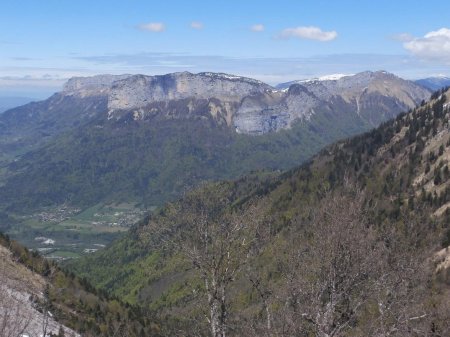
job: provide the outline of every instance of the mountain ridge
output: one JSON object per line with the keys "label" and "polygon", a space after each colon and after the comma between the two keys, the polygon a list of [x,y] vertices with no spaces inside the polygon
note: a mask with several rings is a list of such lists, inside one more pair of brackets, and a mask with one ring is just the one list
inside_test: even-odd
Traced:
{"label": "mountain ridge", "polygon": [[450,86],[450,77],[442,76],[436,76],[434,77],[430,77],[422,79],[417,80],[414,82],[422,86],[428,88],[429,90],[436,91],[446,87]]}
{"label": "mountain ridge", "polygon": [[[242,133],[257,135],[290,127],[297,120],[307,118],[317,110],[323,109],[333,97],[342,97],[347,109],[358,112],[361,110],[359,102],[364,100],[373,93],[377,95],[379,100],[386,100],[386,104],[399,112],[413,107],[431,94],[425,90],[386,72],[365,72],[333,80],[304,82],[300,84],[307,89],[301,92],[293,90],[278,90],[258,80],[233,75],[218,73],[202,73],[194,74],[185,72],[154,76],[138,75],[99,75],[91,77],[76,77],[69,80],[61,91],[47,100],[7,111],[0,119],[0,133],[20,133],[21,128],[26,128],[27,118],[24,116],[30,116],[33,123],[39,121],[42,125],[35,127],[47,133],[46,124],[58,121],[60,130],[65,131],[79,121],[67,123],[58,120],[58,116],[47,112],[51,110],[62,111],[69,109],[64,104],[64,100],[70,100],[71,109],[77,111],[81,118],[85,115],[84,101],[96,99],[101,100],[107,99],[107,115],[109,119],[131,118],[135,120],[150,118],[155,115],[181,116],[192,111],[199,113],[193,106],[203,105],[201,115],[211,116]],[[92,112],[89,117],[99,116],[99,112]],[[393,93],[386,89],[386,85],[397,91]],[[80,108],[77,108],[76,99],[79,99]],[[172,108],[168,107],[168,102],[172,102]]]}
{"label": "mountain ridge", "polygon": [[36,98],[19,96],[0,96],[0,114],[8,110],[28,103],[37,100]]}

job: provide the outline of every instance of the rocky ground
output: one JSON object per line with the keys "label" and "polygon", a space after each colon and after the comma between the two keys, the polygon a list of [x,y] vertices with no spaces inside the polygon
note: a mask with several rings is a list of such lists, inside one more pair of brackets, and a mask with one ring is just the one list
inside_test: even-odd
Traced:
{"label": "rocky ground", "polygon": [[[0,336],[20,336],[39,337],[43,335],[44,316],[35,303],[32,298],[42,298],[46,282],[42,277],[34,273],[20,264],[13,260],[10,251],[0,245],[0,328],[1,326]],[[52,317],[52,313],[48,311],[47,335],[53,334],[57,335],[61,327],[64,331],[66,336],[79,336],[77,333],[55,321]]]}

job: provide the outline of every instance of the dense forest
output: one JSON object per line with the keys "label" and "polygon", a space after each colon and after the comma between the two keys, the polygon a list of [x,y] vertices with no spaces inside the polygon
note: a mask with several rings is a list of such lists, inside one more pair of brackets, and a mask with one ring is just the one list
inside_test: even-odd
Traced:
{"label": "dense forest", "polygon": [[6,166],[4,171],[0,171],[0,180],[5,181],[0,187],[0,209],[10,214],[33,211],[41,207],[70,203],[75,206],[89,207],[101,202],[135,202],[144,207],[155,205],[162,206],[164,202],[176,200],[185,191],[196,187],[201,181],[233,179],[256,170],[283,170],[291,168],[305,161],[326,145],[342,138],[370,129],[370,125],[350,114],[330,115],[319,114],[306,123],[300,121],[291,129],[259,136],[239,134],[225,126],[218,126],[213,118],[173,120],[155,119],[144,121],[120,121],[96,120],[82,127],[59,135],[46,145],[25,154],[19,159]]}

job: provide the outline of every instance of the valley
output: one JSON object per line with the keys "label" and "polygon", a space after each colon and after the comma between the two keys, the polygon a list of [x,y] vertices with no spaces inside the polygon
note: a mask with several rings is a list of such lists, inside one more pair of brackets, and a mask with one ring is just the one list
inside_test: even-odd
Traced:
{"label": "valley", "polygon": [[41,255],[51,259],[62,260],[77,258],[83,255],[95,252],[121,236],[125,232],[148,212],[140,209],[130,204],[99,204],[84,210],[77,208],[72,208],[63,205],[56,208],[45,208],[38,213],[27,215],[11,215],[16,220],[7,230],[11,238],[19,240],[29,248],[38,251]]}

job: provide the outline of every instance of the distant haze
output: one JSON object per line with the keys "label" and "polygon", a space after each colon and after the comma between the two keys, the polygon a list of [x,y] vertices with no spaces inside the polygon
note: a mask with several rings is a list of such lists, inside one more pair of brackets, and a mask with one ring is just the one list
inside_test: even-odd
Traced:
{"label": "distant haze", "polygon": [[0,96],[0,113],[1,113],[7,110],[18,106],[23,105],[36,100],[40,100],[37,98],[26,97],[14,96]]}

